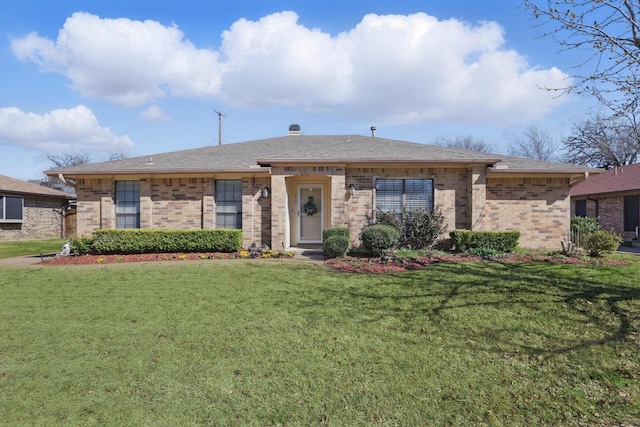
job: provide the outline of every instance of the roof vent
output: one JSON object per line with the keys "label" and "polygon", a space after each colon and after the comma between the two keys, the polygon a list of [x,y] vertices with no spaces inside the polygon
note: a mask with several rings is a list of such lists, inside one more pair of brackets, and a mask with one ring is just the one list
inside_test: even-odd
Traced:
{"label": "roof vent", "polygon": [[288,135],[300,135],[302,134],[300,125],[296,124],[291,124],[289,127]]}

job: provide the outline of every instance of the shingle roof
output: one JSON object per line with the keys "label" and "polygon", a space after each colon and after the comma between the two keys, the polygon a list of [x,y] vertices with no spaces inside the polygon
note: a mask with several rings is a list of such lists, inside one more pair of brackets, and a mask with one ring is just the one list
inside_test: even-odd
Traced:
{"label": "shingle roof", "polygon": [[266,172],[269,165],[279,163],[343,163],[347,164],[370,163],[431,163],[498,164],[501,171],[513,170],[542,172],[546,171],[578,174],[594,170],[579,166],[533,160],[432,145],[358,135],[326,135],[316,136],[298,135],[272,138],[253,141],[200,148],[92,164],[87,164],[45,172],[51,174],[86,175],[94,173],[177,173],[253,171],[260,170],[261,165]]}
{"label": "shingle roof", "polygon": [[74,198],[72,195],[59,190],[28,182],[12,178],[4,175],[0,175],[0,192],[5,193],[28,195],[34,195],[69,199]]}
{"label": "shingle roof", "polygon": [[591,176],[573,186],[570,191],[570,196],[580,196],[633,191],[640,191],[640,163],[631,165],[623,166],[607,171],[595,176]]}

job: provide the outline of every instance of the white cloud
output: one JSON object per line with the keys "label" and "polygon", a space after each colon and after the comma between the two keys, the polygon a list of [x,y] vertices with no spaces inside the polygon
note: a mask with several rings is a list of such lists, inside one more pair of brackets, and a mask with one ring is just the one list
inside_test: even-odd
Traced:
{"label": "white cloud", "polygon": [[285,106],[310,110],[321,110],[396,123],[440,121],[497,123],[504,124],[532,121],[549,113],[567,101],[539,88],[567,86],[569,76],[556,68],[540,69],[530,65],[522,54],[505,48],[505,33],[496,22],[484,22],[474,25],[455,19],[441,20],[423,13],[408,15],[367,15],[352,29],[334,36],[319,29],[311,29],[299,24],[295,12],[282,12],[266,16],[257,21],[240,19],[222,34],[220,51],[195,48],[175,26],[165,26],[153,21],[134,21],[127,19],[104,19],[85,13],[77,13],[69,17],[55,42],[33,34],[12,41],[12,49],[19,58],[35,62],[44,71],[63,73],[71,80],[72,87],[86,96],[102,98],[127,106],[142,105],[166,96],[216,98],[238,107],[257,108]]}
{"label": "white cloud", "polygon": [[39,65],[42,70],[62,73],[70,79],[73,88],[88,97],[105,99],[124,106],[137,106],[168,95],[204,97],[216,95],[219,87],[217,54],[211,50],[197,49],[185,39],[181,31],[176,26],[166,27],[154,21],[135,21],[124,18],[116,19],[103,19],[87,13],[77,12],[67,19],[55,42],[32,33],[23,38],[12,40],[11,46],[15,55],[22,60],[29,59]]}
{"label": "white cloud", "polygon": [[155,122],[166,122],[171,120],[171,116],[161,110],[156,104],[152,105],[141,113],[142,116],[145,120]]}
{"label": "white cloud", "polygon": [[117,136],[107,127],[102,127],[91,110],[85,106],[80,105],[70,109],[60,109],[42,114],[25,112],[15,107],[0,108],[0,142],[12,145],[25,147],[47,153],[59,151],[67,152],[112,151],[125,151],[132,148],[134,144],[127,135]]}

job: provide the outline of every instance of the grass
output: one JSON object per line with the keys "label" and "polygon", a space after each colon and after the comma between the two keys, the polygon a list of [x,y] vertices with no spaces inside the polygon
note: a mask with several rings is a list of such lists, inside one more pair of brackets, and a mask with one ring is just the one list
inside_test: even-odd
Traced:
{"label": "grass", "polygon": [[66,241],[65,239],[50,239],[46,240],[18,241],[4,242],[0,242],[0,258],[6,258],[45,253],[59,252]]}
{"label": "grass", "polygon": [[218,260],[170,263],[43,267],[4,270],[0,278],[0,419],[2,425],[420,425],[631,425],[640,423],[640,282],[640,260],[622,268],[532,263],[505,264],[494,262],[438,264],[423,270],[384,275],[355,275],[336,272],[317,264],[288,260]]}

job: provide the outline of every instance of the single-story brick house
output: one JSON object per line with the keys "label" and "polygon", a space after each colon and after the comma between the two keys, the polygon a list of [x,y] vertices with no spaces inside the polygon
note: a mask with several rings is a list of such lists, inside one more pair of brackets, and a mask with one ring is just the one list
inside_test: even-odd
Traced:
{"label": "single-story brick house", "polygon": [[640,224],[640,163],[631,165],[617,167],[595,176],[590,176],[572,186],[570,193],[572,214],[577,216],[597,218],[601,228],[615,231],[627,239],[636,237],[636,231]]}
{"label": "single-story brick house", "polygon": [[518,230],[522,232],[521,246],[535,248],[560,248],[563,235],[568,231],[570,216],[569,191],[571,181],[600,171],[573,165],[539,161],[367,136],[341,135],[303,136],[296,125],[292,125],[285,136],[254,141],[221,145],[47,171],[47,175],[71,178],[77,182],[78,235],[89,234],[95,230],[109,228],[239,228],[243,230],[243,245],[266,244],[275,249],[320,242],[323,229],[327,227],[349,227],[355,244],[362,228],[377,206],[385,210],[400,210],[403,205],[442,209],[448,229],[499,230]]}
{"label": "single-story brick house", "polygon": [[4,175],[0,175],[0,241],[28,240],[39,239],[68,237],[71,229],[75,228],[75,216],[69,215],[75,210],[67,208],[71,207],[70,201],[76,197],[59,190],[12,178]]}

